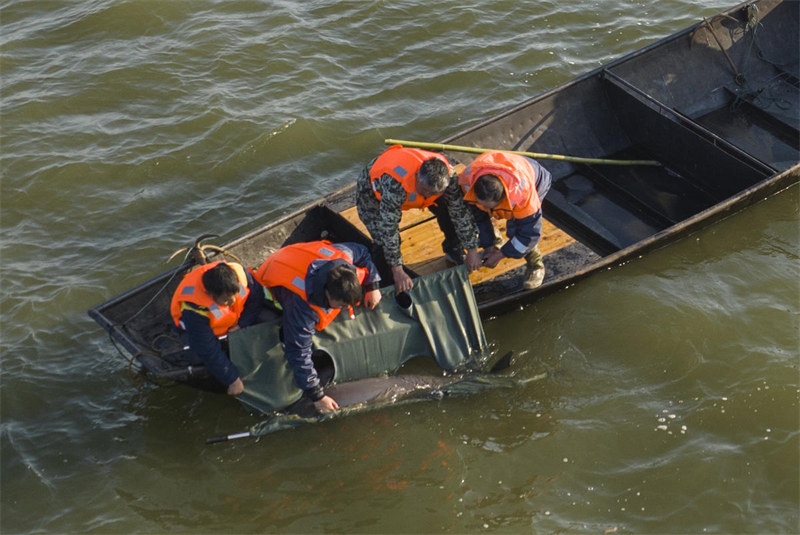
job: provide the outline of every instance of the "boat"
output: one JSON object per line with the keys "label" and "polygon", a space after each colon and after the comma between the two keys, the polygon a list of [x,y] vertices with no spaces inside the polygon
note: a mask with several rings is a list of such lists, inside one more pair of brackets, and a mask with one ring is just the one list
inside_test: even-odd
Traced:
{"label": "boat", "polygon": [[[545,222],[541,246],[547,273],[541,288],[521,290],[522,262],[506,259],[493,269],[482,268],[468,277],[478,313],[484,319],[515,310],[588,277],[665,246],[791,186],[800,181],[800,61],[798,57],[800,1],[758,0],[741,4],[585,74],[432,145],[466,166],[481,150],[494,149],[531,153],[553,174],[553,184],[542,205]],[[170,334],[169,299],[188,266],[185,262],[90,309],[88,314],[107,331],[116,348],[153,380],[172,380],[203,387],[204,369],[185,365],[186,350]],[[260,225],[211,251],[211,255],[231,255],[247,266],[258,266],[268,254],[287,244],[314,240],[349,241],[373,245],[355,210],[355,184],[349,184],[276,220]],[[443,237],[429,212],[411,210],[403,215],[401,230],[405,265],[413,277],[425,277],[451,269],[439,248]]]}

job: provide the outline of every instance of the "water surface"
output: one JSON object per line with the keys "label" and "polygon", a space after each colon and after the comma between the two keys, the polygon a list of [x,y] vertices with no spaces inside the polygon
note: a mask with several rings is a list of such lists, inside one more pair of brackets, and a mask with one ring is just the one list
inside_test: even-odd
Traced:
{"label": "water surface", "polygon": [[788,190],[699,234],[486,324],[487,335],[498,351],[515,350],[519,377],[548,376],[521,389],[403,406],[244,441],[206,447],[205,438],[245,429],[256,421],[231,399],[182,387],[157,387],[140,381],[85,310],[162,271],[171,252],[209,231],[228,239],[351,181],[388,137],[435,141],[723,9],[728,3],[672,0],[543,2],[311,1],[307,2],[102,0],[63,2],[9,0],[0,3],[2,291],[2,467],[0,531],[4,533],[261,532],[798,533],[798,399],[799,267],[798,187]]}

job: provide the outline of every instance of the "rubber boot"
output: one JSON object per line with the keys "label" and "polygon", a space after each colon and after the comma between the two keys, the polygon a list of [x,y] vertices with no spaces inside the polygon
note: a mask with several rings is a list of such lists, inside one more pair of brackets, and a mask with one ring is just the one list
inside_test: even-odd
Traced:
{"label": "rubber boot", "polygon": [[542,255],[538,243],[524,258],[526,262],[526,268],[522,286],[527,290],[531,290],[539,287],[543,282],[545,274],[545,268]]}

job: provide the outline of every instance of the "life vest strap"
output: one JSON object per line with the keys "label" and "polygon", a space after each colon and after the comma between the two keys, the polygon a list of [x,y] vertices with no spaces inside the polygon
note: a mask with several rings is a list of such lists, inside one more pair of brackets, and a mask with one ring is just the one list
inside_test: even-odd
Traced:
{"label": "life vest strap", "polygon": [[268,287],[263,286],[264,290],[264,296],[267,304],[274,312],[282,313],[283,309],[278,300],[274,296]]}

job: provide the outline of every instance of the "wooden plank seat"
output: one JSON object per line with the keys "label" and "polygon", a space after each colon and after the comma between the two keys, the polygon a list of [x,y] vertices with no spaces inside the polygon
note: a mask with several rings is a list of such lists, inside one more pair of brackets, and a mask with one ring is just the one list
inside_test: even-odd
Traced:
{"label": "wooden plank seat", "polygon": [[[424,275],[445,269],[452,265],[445,260],[441,247],[444,237],[433,215],[427,210],[412,209],[403,212],[400,225],[401,241],[401,251],[407,266],[420,275]],[[543,223],[543,234],[540,244],[541,253],[546,256],[574,242],[573,238],[545,219]],[[524,260],[505,258],[493,269],[483,268],[469,275],[473,285],[493,278],[524,265]],[[355,206],[341,212],[341,215],[367,235],[368,231],[359,218]],[[495,227],[505,236],[505,220],[494,220]]]}

